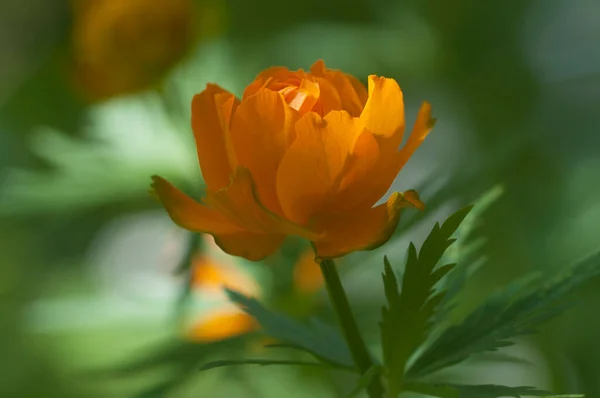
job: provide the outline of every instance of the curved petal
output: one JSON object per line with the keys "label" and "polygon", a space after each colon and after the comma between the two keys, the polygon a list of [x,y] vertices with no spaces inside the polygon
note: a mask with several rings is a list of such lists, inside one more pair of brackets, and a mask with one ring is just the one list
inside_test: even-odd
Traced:
{"label": "curved petal", "polygon": [[418,113],[417,118],[413,127],[411,134],[403,148],[400,150],[400,154],[403,161],[401,167],[405,164],[415,151],[418,148],[435,125],[436,119],[431,117],[431,106],[429,102],[424,101],[421,106]]}
{"label": "curved petal", "polygon": [[310,218],[321,210],[336,188],[340,174],[344,168],[348,157],[359,133],[359,121],[343,111],[334,111],[322,118],[313,111],[305,115],[296,123],[296,139],[285,154],[277,171],[277,193],[284,215],[289,219],[301,225],[306,225]]}
{"label": "curved petal", "polygon": [[336,204],[330,211],[343,213],[357,207],[371,207],[385,192],[379,194],[379,196],[369,204],[365,204],[374,194],[371,187],[373,185],[391,185],[393,179],[388,181],[383,181],[384,176],[379,173],[378,167],[381,163],[381,155],[380,145],[371,132],[364,130],[357,139],[346,167],[341,177],[337,192],[332,202]]}
{"label": "curved petal", "polygon": [[368,99],[364,109],[360,116],[361,121],[367,130],[371,131],[376,136],[390,139],[390,145],[397,149],[401,142],[405,125],[403,95],[400,88],[395,80],[372,75],[369,76],[368,93]]}
{"label": "curved petal", "polygon": [[229,128],[231,117],[239,103],[235,96],[216,85],[209,84],[204,91],[194,97],[192,101],[192,128],[194,133],[199,161],[203,176],[209,191],[217,191],[228,184],[230,174],[236,163],[229,132]]}
{"label": "curved petal", "polygon": [[153,181],[152,188],[154,192],[167,211],[172,220],[182,228],[197,232],[201,232],[213,234],[218,233],[231,233],[243,231],[241,227],[232,222],[219,212],[203,205],[197,202],[183,193],[163,178],[157,176],[153,176]]}
{"label": "curved petal", "polygon": [[317,60],[311,68],[311,74],[317,77],[321,77],[327,79],[336,89],[341,100],[341,109],[345,110],[355,117],[360,115],[367,100],[367,91],[362,83],[354,77],[338,70],[327,69],[323,60]]}
{"label": "curved petal", "polygon": [[[305,74],[303,70],[295,71],[290,71],[287,67],[272,67],[260,72],[253,82],[249,85],[248,85],[244,91],[242,99],[245,100],[249,97],[255,94],[262,89],[266,88],[270,88],[275,91],[277,91],[282,88],[281,84],[286,82],[291,85],[299,86],[302,79],[304,78]],[[270,86],[274,84],[274,88]]]}
{"label": "curved petal", "polygon": [[218,310],[207,315],[193,325],[187,333],[188,339],[198,342],[207,343],[213,342],[235,337],[249,332],[258,327],[256,321],[248,314],[240,310],[228,310],[218,311]]}
{"label": "curved petal", "polygon": [[357,141],[352,153],[348,167],[342,178],[338,195],[346,200],[336,199],[339,205],[336,209],[341,212],[354,207],[362,207],[371,206],[379,200],[390,188],[398,174],[434,126],[436,120],[431,118],[431,105],[424,101],[410,136],[404,146],[398,151],[383,138],[374,136],[368,131],[364,131]]}
{"label": "curved petal", "polygon": [[342,100],[337,90],[330,81],[324,78],[317,78],[315,79],[319,86],[320,90],[320,95],[319,100],[316,106],[313,110],[323,116],[334,110],[340,110],[344,109],[342,105]]}
{"label": "curved petal", "polygon": [[303,79],[299,87],[291,91],[289,95],[283,95],[290,106],[302,114],[304,114],[312,110],[319,99],[320,93],[319,85],[311,80]]}
{"label": "curved petal", "polygon": [[218,235],[214,235],[216,244],[225,252],[231,255],[242,257],[250,261],[259,261],[274,253],[281,245],[287,236],[281,234],[257,233],[251,232],[239,232],[241,233]]}
{"label": "curved petal", "polygon": [[273,234],[294,235],[309,239],[314,239],[320,235],[274,214],[264,207],[257,197],[255,186],[250,171],[243,167],[238,167],[231,178],[230,184],[227,188],[213,194],[209,194],[204,200],[209,206],[237,224],[243,226],[246,232],[254,232],[260,234]]}
{"label": "curved petal", "polygon": [[249,169],[256,184],[259,197],[266,207],[277,214],[281,214],[281,208],[276,195],[275,180],[278,166],[287,148],[294,141],[294,125],[300,115],[286,103],[280,93],[264,89],[242,102],[234,116],[231,130],[233,145],[239,164]]}
{"label": "curved petal", "polygon": [[400,219],[401,210],[406,207],[424,207],[415,191],[409,191],[403,194],[397,192],[391,195],[387,202],[376,207],[360,211],[356,211],[338,219],[332,218],[319,220],[323,223],[326,232],[322,239],[314,242],[317,255],[323,258],[337,258],[352,252],[362,250],[372,250],[382,245],[391,237]]}

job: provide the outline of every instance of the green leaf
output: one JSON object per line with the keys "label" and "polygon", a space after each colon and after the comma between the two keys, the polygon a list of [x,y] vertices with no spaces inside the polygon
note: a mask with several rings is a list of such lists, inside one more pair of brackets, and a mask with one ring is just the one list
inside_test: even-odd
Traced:
{"label": "green leaf", "polygon": [[431,325],[431,319],[435,313],[436,308],[444,296],[444,292],[435,292],[435,286],[455,265],[449,264],[436,268],[445,251],[455,241],[450,238],[470,211],[471,205],[460,210],[448,218],[441,227],[437,222],[423,244],[418,254],[414,244],[410,243],[400,294],[396,277],[388,260],[384,259],[385,271],[383,275],[384,288],[388,306],[382,308],[382,320],[380,324],[384,363],[388,373],[390,396],[395,397],[400,391],[407,362],[417,349],[427,338]]}
{"label": "green leaf", "polygon": [[481,267],[486,261],[486,256],[481,252],[486,243],[486,239],[481,237],[474,237],[474,232],[481,222],[481,216],[503,193],[502,185],[497,185],[484,193],[477,199],[472,211],[466,216],[454,235],[458,241],[447,250],[442,259],[443,263],[454,263],[458,265],[440,282],[439,289],[445,289],[446,293],[438,306],[434,320],[434,335],[441,331],[456,306],[456,298],[463,290],[467,282]]}
{"label": "green leaf", "polygon": [[408,371],[408,378],[416,379],[444,368],[460,363],[472,355],[512,345],[510,338],[533,333],[539,325],[562,312],[566,306],[563,301],[565,297],[584,282],[600,274],[600,251],[586,259],[562,270],[553,277],[544,278],[539,274],[530,275],[513,282],[498,292],[494,293],[478,308],[469,315],[461,324],[449,327],[419,356]]}
{"label": "green leaf", "polygon": [[472,385],[450,384],[438,384],[420,383],[406,383],[405,387],[407,391],[415,392],[431,396],[443,398],[490,398],[511,397],[518,398],[534,396],[540,397],[553,398],[561,397],[565,398],[569,397],[574,398],[584,396],[578,395],[565,395],[563,396],[553,395],[549,392],[526,386],[513,387],[498,385]]}
{"label": "green leaf", "polygon": [[269,311],[253,298],[249,298],[238,292],[227,289],[227,293],[230,299],[237,304],[250,315],[255,318],[264,329],[266,334],[279,340],[291,348],[298,348],[311,354],[320,361],[328,364],[350,369],[355,369],[351,355],[341,335],[333,328],[315,319],[311,320],[309,325],[303,324],[284,315]]}
{"label": "green leaf", "polygon": [[547,391],[539,390],[535,388],[526,386],[512,387],[497,385],[459,385],[450,384],[442,386],[459,392],[458,398],[487,398],[510,397],[519,398],[531,396],[543,397],[547,397],[552,394]]}
{"label": "green leaf", "polygon": [[371,381],[377,374],[381,373],[381,369],[378,369],[376,366],[371,367],[358,379],[356,388],[346,397],[349,398],[357,398],[361,392],[367,388]]}
{"label": "green leaf", "polygon": [[319,362],[310,362],[302,361],[282,360],[258,359],[247,359],[245,360],[222,360],[209,362],[202,365],[199,370],[204,371],[222,367],[236,366],[249,365],[258,365],[262,366],[279,365],[306,366],[314,366],[323,367],[324,365]]}

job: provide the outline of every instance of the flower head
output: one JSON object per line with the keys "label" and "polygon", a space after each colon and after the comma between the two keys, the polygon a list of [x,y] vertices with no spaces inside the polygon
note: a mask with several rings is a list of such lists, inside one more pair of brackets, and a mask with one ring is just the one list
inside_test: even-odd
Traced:
{"label": "flower head", "polygon": [[[206,7],[196,14],[194,2],[189,0],[72,0],[74,13],[73,40],[73,55],[77,83],[90,99],[100,100],[119,95],[128,94],[152,87],[189,51],[197,33],[196,22],[200,25],[204,22],[203,14],[211,12],[212,8]],[[201,20],[197,20],[196,16],[200,16]]]}
{"label": "flower head", "polygon": [[396,228],[403,207],[423,207],[415,191],[392,194],[385,204],[375,205],[389,189],[397,174],[433,127],[428,102],[422,105],[410,136],[401,148],[405,124],[402,92],[395,80],[371,75],[367,89],[356,79],[339,71],[327,69],[322,61],[317,61],[309,72],[272,68],[263,72],[246,89],[241,101],[217,85],[210,84],[192,100],[192,123],[200,165],[207,187],[207,194],[202,203],[196,202],[160,177],[154,177],[153,189],[175,223],[184,228],[213,235],[217,243],[225,252],[257,261],[277,250],[287,235],[297,235],[313,242],[318,256],[331,259],[354,251],[375,248],[386,242]]}

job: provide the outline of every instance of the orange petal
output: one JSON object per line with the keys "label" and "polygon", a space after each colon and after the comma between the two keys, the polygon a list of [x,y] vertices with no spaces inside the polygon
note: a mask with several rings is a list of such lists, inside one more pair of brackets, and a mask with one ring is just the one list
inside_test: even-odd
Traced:
{"label": "orange petal", "polygon": [[380,181],[385,177],[380,174],[378,167],[381,163],[382,156],[379,143],[372,133],[366,130],[360,134],[353,149],[347,165],[340,179],[338,190],[332,203],[333,207],[330,211],[342,213],[356,207],[370,207],[386,192],[377,193],[379,196],[369,204],[365,204],[373,195],[371,186],[385,184],[391,185],[392,181]]}
{"label": "orange petal", "polygon": [[401,156],[404,161],[401,166],[402,167],[420,145],[435,125],[436,119],[431,117],[431,104],[425,101],[422,104],[419,110],[415,124],[409,137],[406,143],[400,152]]}
{"label": "orange petal", "polygon": [[377,178],[373,178],[364,185],[365,192],[368,194],[363,202],[371,205],[380,199],[390,188],[398,174],[434,126],[436,120],[431,118],[431,107],[429,103],[424,102],[420,110],[416,121],[410,136],[402,149],[398,151],[381,139],[379,140],[381,156],[371,175],[377,175]]}
{"label": "orange petal", "polygon": [[192,101],[192,128],[194,133],[199,161],[203,176],[209,191],[213,192],[225,187],[228,183],[231,172],[236,163],[230,137],[229,128],[231,116],[240,102],[234,96],[216,85],[209,84],[204,91],[194,97]]}
{"label": "orange petal", "polygon": [[257,187],[257,191],[261,201],[269,210],[281,215],[281,208],[276,194],[275,179],[278,166],[287,148],[294,139],[294,132],[293,127],[300,115],[284,101],[281,94],[264,88],[241,103],[235,114],[232,125],[232,138],[239,165],[249,168]]}
{"label": "orange petal", "polygon": [[361,114],[360,119],[366,129],[370,131],[376,136],[388,138],[392,140],[391,144],[396,150],[401,143],[405,125],[403,96],[402,91],[395,80],[371,75],[369,78],[369,94],[367,102],[363,111]]}
{"label": "orange petal", "polygon": [[262,234],[273,234],[296,235],[308,239],[312,239],[318,236],[316,233],[279,217],[264,207],[258,198],[253,180],[249,170],[243,167],[238,167],[231,178],[230,184],[227,188],[213,194],[209,194],[204,200],[209,206],[235,222],[235,223],[244,227],[246,231]]}
{"label": "orange petal", "polygon": [[273,234],[246,232],[242,232],[234,234],[215,235],[215,242],[223,251],[231,255],[241,257],[251,261],[259,261],[269,256],[278,250],[286,236],[282,234]]}
{"label": "orange petal", "polygon": [[293,90],[293,95],[288,99],[286,95],[286,100],[292,108],[303,114],[311,110],[315,105],[319,99],[320,93],[319,85],[307,79],[303,79],[300,86],[297,89]]}
{"label": "orange petal", "polygon": [[153,176],[153,181],[152,188],[167,211],[172,220],[181,227],[195,232],[216,233],[232,233],[244,230],[232,222],[220,213],[197,202],[183,193],[163,178],[157,176]]}
{"label": "orange petal", "polygon": [[339,196],[346,198],[344,201],[336,200],[340,204],[336,209],[341,212],[354,207],[372,206],[389,190],[397,175],[429,133],[433,127],[435,120],[431,118],[431,105],[425,101],[421,108],[411,134],[403,148],[398,151],[389,141],[382,137],[375,137],[368,131],[364,131],[357,141],[350,159],[349,166],[342,177],[340,185]]}
{"label": "orange petal", "polygon": [[340,110],[344,109],[342,105],[342,100],[337,90],[330,81],[324,78],[316,78],[316,82],[318,83],[320,89],[320,93],[319,102],[317,105],[318,108],[320,104],[320,109],[313,109],[318,113],[323,116],[334,110]]}
{"label": "orange petal", "polygon": [[[302,73],[291,71],[287,68],[278,66],[269,68],[259,73],[259,74],[251,84],[246,87],[242,99],[245,100],[249,97],[255,94],[260,90],[268,87],[273,82],[278,80],[285,81],[287,80],[293,82],[294,77],[298,79],[296,82],[298,86],[301,81],[297,77],[305,75]],[[278,91],[277,87],[274,91]]]}
{"label": "orange petal", "polygon": [[[360,115],[367,100],[367,91],[364,86],[359,80],[352,76],[344,73],[338,70],[327,69],[323,61],[319,59],[311,68],[311,74],[317,77],[322,77],[328,80],[336,89],[341,100],[341,108],[345,110],[355,117]],[[335,109],[341,109],[339,108],[332,108]]]}
{"label": "orange petal", "polygon": [[336,219],[332,217],[319,220],[324,226],[326,232],[322,239],[314,242],[318,256],[325,258],[336,258],[355,251],[375,249],[385,243],[392,235],[398,223],[402,208],[419,206],[423,206],[415,191],[410,191],[404,194],[397,192],[391,195],[387,202],[376,207],[347,214],[343,217]]}
{"label": "orange petal", "polygon": [[222,311],[224,312],[216,312],[205,317],[195,324],[188,333],[188,338],[193,341],[205,343],[218,341],[238,336],[249,332],[253,330],[258,326],[256,322],[251,316],[243,312]]}
{"label": "orange petal", "polygon": [[347,113],[343,111],[334,111],[322,118],[318,114],[311,112],[303,116],[296,125],[296,139],[287,151],[280,164],[277,173],[277,193],[285,216],[298,224],[306,225],[310,217],[319,212],[335,190],[338,179],[342,171],[359,132],[358,121]]}

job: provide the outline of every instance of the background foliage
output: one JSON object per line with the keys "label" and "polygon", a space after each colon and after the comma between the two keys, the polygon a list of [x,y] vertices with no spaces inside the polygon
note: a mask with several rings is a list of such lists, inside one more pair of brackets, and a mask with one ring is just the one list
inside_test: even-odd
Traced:
{"label": "background foliage", "polygon": [[[347,374],[333,370],[325,376],[311,368],[243,367],[196,373],[198,361],[241,357],[260,348],[260,337],[252,334],[210,346],[184,341],[173,313],[186,280],[173,272],[185,251],[186,236],[174,227],[147,193],[150,174],[161,174],[199,194],[202,190],[189,130],[189,100],[209,80],[237,93],[262,69],[272,65],[308,68],[317,57],[364,80],[371,73],[397,78],[404,91],[410,125],[422,100],[430,100],[439,123],[394,185],[398,189],[418,188],[429,209],[424,214],[406,214],[396,238],[378,251],[351,255],[341,269],[365,336],[377,342],[380,311],[382,257],[386,253],[392,265],[402,264],[409,240],[421,244],[433,224],[498,185],[502,191],[481,216],[475,232],[486,242],[475,251],[486,266],[474,267],[464,278],[469,281],[455,314],[459,317],[480,306],[491,290],[531,271],[554,272],[597,249],[600,230],[599,148],[600,103],[600,4],[593,0],[474,1],[308,0],[292,4],[273,0],[207,2],[198,0],[199,22],[208,25],[184,59],[145,92],[91,104],[74,86],[70,64],[74,12],[67,0],[5,0],[0,3],[0,213],[0,347],[1,397],[106,397],[157,396],[190,397],[210,390],[211,396],[328,396],[352,392],[343,390]],[[533,386],[600,397],[600,349],[596,341],[600,332],[598,279],[578,291],[578,305],[534,335],[492,358],[484,357],[448,370],[456,379]],[[282,253],[269,261],[270,267],[241,263],[237,265],[255,274],[271,306],[301,318],[311,314],[332,320],[320,291],[310,300],[293,292],[293,265],[301,249],[291,241]]]}

